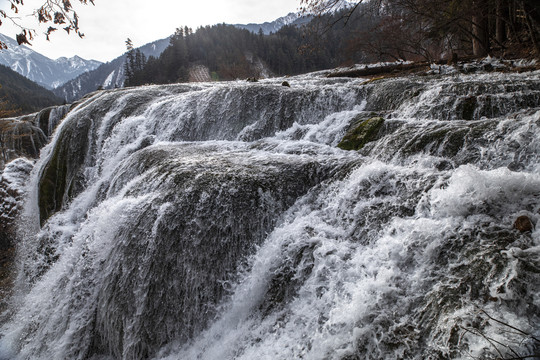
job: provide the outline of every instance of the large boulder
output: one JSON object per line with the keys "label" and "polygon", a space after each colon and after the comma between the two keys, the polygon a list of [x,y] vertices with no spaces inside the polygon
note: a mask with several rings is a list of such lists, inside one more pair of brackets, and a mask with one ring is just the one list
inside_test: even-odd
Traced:
{"label": "large boulder", "polygon": [[384,123],[384,119],[381,117],[373,117],[368,119],[357,119],[350,128],[338,145],[338,147],[344,150],[360,150],[366,143],[376,140],[377,137]]}

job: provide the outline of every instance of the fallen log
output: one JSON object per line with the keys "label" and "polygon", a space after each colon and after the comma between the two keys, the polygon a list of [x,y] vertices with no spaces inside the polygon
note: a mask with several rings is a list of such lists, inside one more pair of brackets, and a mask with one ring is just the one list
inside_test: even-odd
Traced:
{"label": "fallen log", "polygon": [[371,67],[357,68],[346,70],[339,70],[328,74],[327,77],[331,78],[334,77],[358,77],[369,76],[392,73],[398,73],[403,71],[407,71],[419,69],[429,67],[429,63],[425,62],[414,63],[385,65],[377,67]]}

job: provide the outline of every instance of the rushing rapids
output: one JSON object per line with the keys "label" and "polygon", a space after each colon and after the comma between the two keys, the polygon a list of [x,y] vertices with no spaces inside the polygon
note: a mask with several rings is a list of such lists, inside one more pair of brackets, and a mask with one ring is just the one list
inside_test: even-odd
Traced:
{"label": "rushing rapids", "polygon": [[[0,358],[37,359],[435,359],[540,358],[540,233],[537,225],[540,218],[540,72],[517,74],[438,75],[389,79],[366,83],[362,79],[324,78],[321,73],[289,78],[290,88],[281,86],[281,80],[187,85],[153,86],[97,92],[71,109],[41,153],[28,182],[24,212],[20,222],[16,264],[17,277],[1,330]],[[375,116],[382,117],[366,143],[355,152],[336,147],[352,125]],[[525,216],[534,226],[521,232],[512,225],[517,217]]]}

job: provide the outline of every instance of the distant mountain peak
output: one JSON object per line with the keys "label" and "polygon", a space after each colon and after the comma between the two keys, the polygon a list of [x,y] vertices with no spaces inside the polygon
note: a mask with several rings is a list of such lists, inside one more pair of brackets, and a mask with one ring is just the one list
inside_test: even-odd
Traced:
{"label": "distant mountain peak", "polygon": [[257,23],[241,24],[234,24],[235,27],[248,30],[254,33],[257,33],[261,30],[266,35],[277,32],[283,27],[289,25],[303,25],[311,20],[311,16],[306,16],[299,12],[292,12],[275,20],[271,22],[266,22],[258,24]]}
{"label": "distant mountain peak", "polygon": [[76,55],[70,58],[63,57],[53,60],[25,46],[19,46],[15,40],[5,35],[0,34],[0,41],[4,42],[8,45],[8,49],[0,51],[0,64],[4,65],[33,81],[49,89],[55,88],[85,72],[96,68],[102,63],[95,60],[86,60]]}
{"label": "distant mountain peak", "polygon": [[[97,65],[95,69],[81,74],[75,78],[58,87],[53,90],[55,94],[69,102],[76,100],[89,93],[99,88],[106,89],[110,89],[123,86],[125,78],[124,70],[125,54],[124,54],[104,64]],[[146,57],[158,57],[161,53],[170,43],[169,38],[165,38],[144,45],[138,48]],[[77,59],[72,58],[72,62],[76,63]],[[84,60],[87,61],[94,61],[92,60]]]}

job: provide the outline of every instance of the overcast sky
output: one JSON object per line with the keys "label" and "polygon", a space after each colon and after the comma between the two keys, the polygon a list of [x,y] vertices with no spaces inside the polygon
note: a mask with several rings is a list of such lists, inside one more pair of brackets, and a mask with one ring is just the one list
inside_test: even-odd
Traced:
{"label": "overcast sky", "polygon": [[[19,21],[28,21],[27,26],[38,29],[38,36],[32,43],[33,50],[53,59],[63,56],[69,57],[78,55],[86,59],[93,59],[105,62],[113,59],[125,52],[125,39],[131,38],[136,48],[152,41],[168,37],[180,26],[189,26],[195,30],[198,26],[222,23],[260,23],[272,20],[298,10],[300,0],[272,0],[268,1],[252,0],[94,0],[95,6],[89,5],[83,6],[76,0],[70,0],[79,15],[81,31],[86,35],[83,40],[74,35],[67,36],[63,30],[54,32],[49,43],[42,34],[48,26],[39,28],[36,19],[28,15],[42,4],[45,0],[24,0],[24,6],[20,6],[20,12],[17,16],[23,15]],[[13,38],[20,31],[7,19],[1,19],[0,32]],[[9,0],[0,0],[0,8],[5,10],[10,16],[14,13],[8,9]]]}

